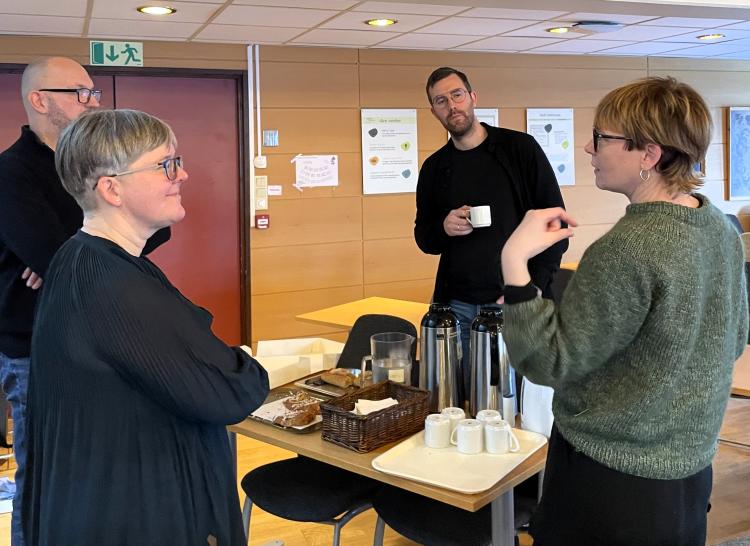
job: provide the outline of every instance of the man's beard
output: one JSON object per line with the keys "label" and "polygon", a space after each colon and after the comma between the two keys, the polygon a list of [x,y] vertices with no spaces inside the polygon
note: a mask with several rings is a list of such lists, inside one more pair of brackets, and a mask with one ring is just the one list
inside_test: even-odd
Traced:
{"label": "man's beard", "polygon": [[449,116],[444,125],[452,137],[456,138],[460,138],[470,131],[474,123],[475,117],[473,112],[468,113],[460,112],[463,116],[457,120],[459,123],[452,122]]}
{"label": "man's beard", "polygon": [[60,134],[73,120],[68,117],[62,109],[58,106],[54,100],[50,100],[49,105],[48,118],[52,126],[54,126]]}

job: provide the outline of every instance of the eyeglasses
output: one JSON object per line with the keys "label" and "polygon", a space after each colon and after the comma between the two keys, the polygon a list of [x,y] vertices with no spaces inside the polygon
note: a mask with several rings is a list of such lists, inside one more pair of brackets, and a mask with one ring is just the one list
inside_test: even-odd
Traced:
{"label": "eyeglasses", "polygon": [[76,93],[78,102],[83,104],[87,104],[93,96],[99,102],[102,95],[102,90],[83,88],[70,89],[60,88],[47,88],[38,90],[41,91],[63,93]]}
{"label": "eyeglasses", "polygon": [[598,152],[600,138],[601,139],[621,140],[627,142],[627,150],[630,151],[633,147],[634,143],[633,139],[627,137],[611,135],[604,134],[600,133],[595,129],[593,129],[593,139],[592,137],[594,151]]}
{"label": "eyeglasses", "polygon": [[468,91],[462,88],[458,88],[449,92],[449,96],[441,95],[435,96],[432,100],[432,104],[434,107],[441,108],[445,107],[448,103],[448,97],[456,104],[461,104],[466,98]]}
{"label": "eyeglasses", "polygon": [[140,168],[110,175],[107,176],[116,177],[154,169],[163,168],[166,175],[169,180],[172,181],[176,180],[179,168],[182,168],[182,156],[176,156],[149,166]]}
{"label": "eyeglasses", "polygon": [[[183,167],[182,156],[176,156],[165,160],[155,164],[140,168],[109,175],[106,175],[110,177],[117,177],[144,171],[163,168],[166,176],[171,181],[177,180],[178,170]],[[95,189],[99,181],[97,181],[91,189]]]}

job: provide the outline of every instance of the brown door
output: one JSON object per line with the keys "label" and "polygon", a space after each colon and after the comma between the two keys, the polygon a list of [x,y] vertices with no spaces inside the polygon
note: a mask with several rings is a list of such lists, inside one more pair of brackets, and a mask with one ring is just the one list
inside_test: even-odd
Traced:
{"label": "brown door", "polygon": [[239,146],[238,81],[232,78],[220,78],[115,76],[116,108],[138,108],[160,117],[171,126],[178,140],[178,153],[182,155],[189,178],[183,187],[183,203],[187,212],[185,219],[173,227],[172,241],[153,252],[152,258],[163,270],[172,283],[191,301],[209,310],[214,316],[213,332],[228,344],[239,344],[241,339],[240,206],[240,169]]}

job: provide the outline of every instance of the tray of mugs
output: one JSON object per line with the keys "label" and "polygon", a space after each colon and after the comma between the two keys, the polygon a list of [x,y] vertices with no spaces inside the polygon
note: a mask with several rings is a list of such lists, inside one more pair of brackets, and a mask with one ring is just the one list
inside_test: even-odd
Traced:
{"label": "tray of mugs", "polygon": [[478,493],[489,489],[526,459],[547,443],[546,437],[537,433],[513,428],[506,422],[496,417],[478,415],[481,419],[451,419],[449,414],[431,414],[425,420],[425,430],[413,435],[374,459],[371,465],[378,471],[468,494]]}

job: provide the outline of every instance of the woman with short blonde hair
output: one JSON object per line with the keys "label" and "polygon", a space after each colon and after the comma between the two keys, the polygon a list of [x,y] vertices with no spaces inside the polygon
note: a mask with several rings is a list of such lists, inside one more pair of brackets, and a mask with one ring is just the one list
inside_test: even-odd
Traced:
{"label": "woman with short blonde hair", "polygon": [[706,534],[706,516],[712,484],[711,465],[730,388],[733,364],[746,347],[748,316],[743,255],[739,237],[723,213],[695,190],[700,185],[692,166],[704,158],[710,140],[711,118],[704,100],[690,87],[671,78],[646,78],[607,93],[595,111],[593,137],[584,149],[591,155],[597,187],[625,195],[631,203],[615,226],[586,250],[559,304],[539,298],[530,280],[526,260],[572,233],[577,222],[561,208],[530,211],[501,251],[505,283],[505,338],[514,367],[534,382],[554,387],[554,423],[550,440],[542,499],[531,523],[531,535],[539,546],[580,544],[704,546]]}
{"label": "woman with short blonde hair", "polygon": [[49,267],[39,302],[32,341],[29,395],[29,475],[24,488],[24,536],[27,545],[52,544],[230,546],[246,545],[226,425],[241,421],[263,402],[268,391],[267,373],[241,349],[228,346],[211,333],[211,313],[186,299],[142,252],[146,240],[159,229],[181,221],[185,214],[180,190],[188,178],[171,129],[160,119],[131,109],[85,113],[62,133],[56,151],[56,164],[64,185],[84,209],[83,228],[60,248]]}

